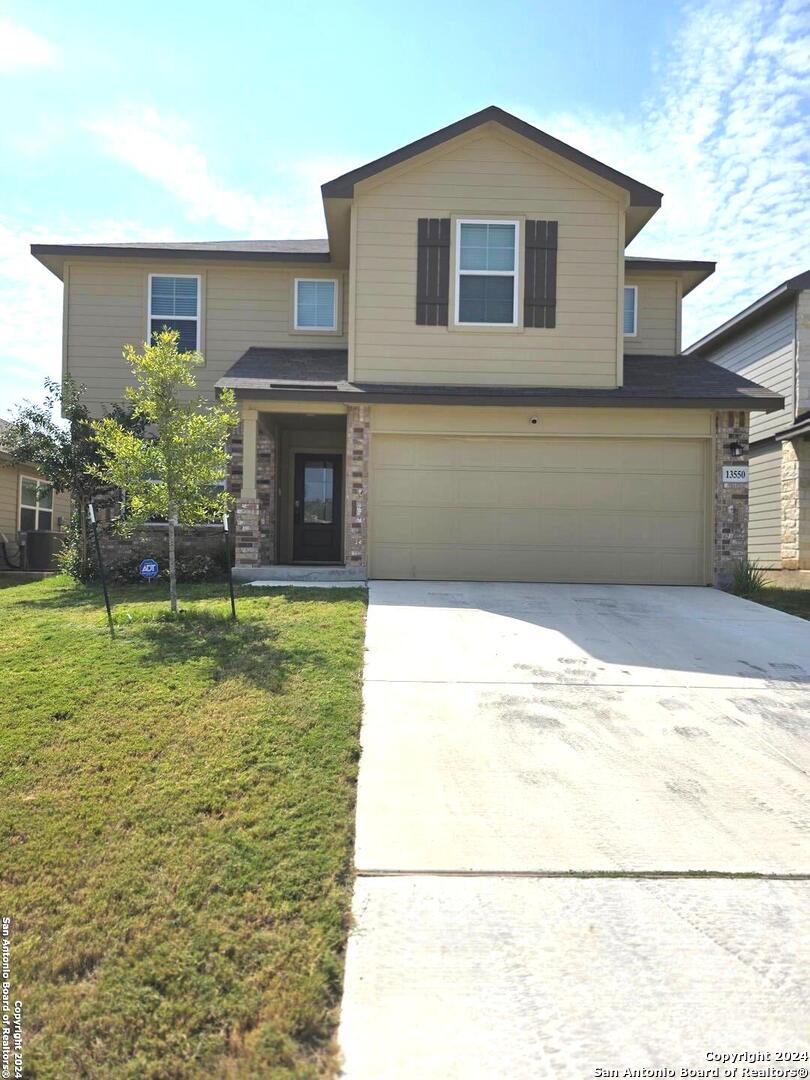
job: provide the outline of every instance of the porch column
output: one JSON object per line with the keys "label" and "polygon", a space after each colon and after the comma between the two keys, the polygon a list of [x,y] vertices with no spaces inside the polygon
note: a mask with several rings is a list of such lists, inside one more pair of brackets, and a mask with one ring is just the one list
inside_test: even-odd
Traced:
{"label": "porch column", "polygon": [[242,413],[242,478],[241,491],[237,497],[236,519],[235,565],[245,567],[255,567],[260,565],[259,551],[260,547],[259,514],[256,486],[257,437],[258,414],[256,410],[244,409]]}
{"label": "porch column", "polygon": [[350,405],[347,410],[346,493],[345,565],[359,570],[364,577],[367,573],[368,557],[368,495],[370,439],[370,410],[368,406],[358,406]]}
{"label": "porch column", "polygon": [[781,498],[782,533],[781,542],[781,564],[783,569],[796,570],[810,569],[810,443],[800,437],[793,440],[786,440],[782,442]]}
{"label": "porch column", "polygon": [[743,466],[749,464],[749,417],[746,412],[722,412],[715,413],[714,464],[715,511],[713,554],[714,558],[714,585],[725,589],[732,581],[736,564],[747,559],[748,547],[748,484],[723,483],[723,466]]}

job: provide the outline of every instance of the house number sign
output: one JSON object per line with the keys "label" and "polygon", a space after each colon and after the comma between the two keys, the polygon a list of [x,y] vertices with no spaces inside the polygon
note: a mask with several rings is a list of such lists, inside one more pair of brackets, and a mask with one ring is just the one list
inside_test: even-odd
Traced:
{"label": "house number sign", "polygon": [[730,466],[723,466],[722,477],[724,484],[747,484],[749,479],[749,474],[748,466],[740,465],[732,465]]}

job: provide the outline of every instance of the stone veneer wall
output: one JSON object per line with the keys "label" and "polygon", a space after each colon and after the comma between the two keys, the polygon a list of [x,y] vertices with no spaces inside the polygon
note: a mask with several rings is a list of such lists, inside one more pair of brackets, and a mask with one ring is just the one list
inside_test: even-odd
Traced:
{"label": "stone veneer wall", "polygon": [[[113,579],[140,581],[137,567],[141,560],[147,558],[156,558],[162,573],[168,569],[168,525],[161,523],[146,523],[125,534],[114,531],[109,524],[99,527],[98,536],[106,571]],[[175,547],[179,579],[188,579],[190,571],[196,579],[204,580],[213,568],[224,574],[226,567],[226,544],[222,526],[218,523],[208,525],[179,526],[175,535]]]}
{"label": "stone veneer wall", "polygon": [[243,441],[241,424],[230,440],[228,450],[230,455],[227,483],[228,490],[236,500],[236,542],[235,565],[240,566],[255,567],[275,563],[277,556],[276,498],[277,476],[277,440],[275,431],[263,426],[260,418],[257,425],[256,500],[241,500],[243,465]]}
{"label": "stone veneer wall", "polygon": [[344,536],[344,562],[347,567],[353,567],[366,573],[368,562],[368,501],[370,434],[370,408],[364,405],[348,407],[347,414],[346,472],[347,508]]}
{"label": "stone veneer wall", "polygon": [[[715,514],[713,551],[714,568],[713,577],[715,586],[726,587],[731,583],[735,564],[747,559],[748,543],[748,498],[749,490],[747,484],[723,484],[722,469],[725,465],[748,465],[749,439],[748,413],[724,411],[715,413],[715,451],[714,458]],[[742,454],[737,456],[732,455],[730,448],[733,443],[742,446]]]}
{"label": "stone veneer wall", "polygon": [[810,569],[810,442],[802,438],[782,442],[781,493],[781,517],[782,523],[781,556],[782,568],[788,570]]}

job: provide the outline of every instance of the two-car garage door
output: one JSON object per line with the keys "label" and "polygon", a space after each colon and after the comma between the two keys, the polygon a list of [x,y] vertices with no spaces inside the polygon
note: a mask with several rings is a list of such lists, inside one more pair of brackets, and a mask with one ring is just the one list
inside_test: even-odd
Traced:
{"label": "two-car garage door", "polygon": [[706,439],[454,436],[378,434],[372,437],[369,526],[371,576],[377,578],[693,584],[706,582]]}

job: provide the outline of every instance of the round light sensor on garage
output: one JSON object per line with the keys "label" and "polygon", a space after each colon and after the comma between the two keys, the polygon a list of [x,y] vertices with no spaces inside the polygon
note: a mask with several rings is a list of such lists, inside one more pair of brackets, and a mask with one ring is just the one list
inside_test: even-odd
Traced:
{"label": "round light sensor on garage", "polygon": [[539,418],[536,416],[531,416],[529,421],[531,425],[538,425],[539,423]]}

